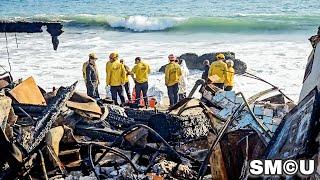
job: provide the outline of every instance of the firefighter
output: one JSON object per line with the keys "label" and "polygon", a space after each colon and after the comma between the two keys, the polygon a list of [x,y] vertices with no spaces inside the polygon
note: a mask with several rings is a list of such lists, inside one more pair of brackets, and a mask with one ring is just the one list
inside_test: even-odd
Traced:
{"label": "firefighter", "polygon": [[107,83],[107,87],[109,84],[110,88],[112,99],[116,105],[118,105],[117,98],[118,95],[121,101],[121,106],[124,105],[125,101],[123,94],[123,87],[122,87],[124,84],[126,73],[124,65],[120,63],[119,59],[118,58],[118,54],[116,53],[111,53],[109,56],[110,63],[106,65],[106,71],[107,77],[106,81]]}
{"label": "firefighter", "polygon": [[168,56],[169,62],[170,63],[166,65],[165,72],[165,83],[167,87],[170,104],[170,106],[172,106],[178,102],[179,83],[181,75],[182,75],[181,68],[179,64],[175,62],[176,58],[173,54],[171,54]]}
{"label": "firefighter", "polygon": [[134,103],[138,103],[140,100],[140,94],[142,90],[143,97],[145,104],[146,107],[148,107],[148,98],[147,94],[148,88],[148,77],[150,73],[150,66],[146,63],[142,61],[140,57],[136,57],[135,60],[135,65],[132,70],[132,74],[134,79],[135,85],[136,102]]}
{"label": "firefighter", "polygon": [[225,91],[231,91],[233,89],[234,83],[234,75],[235,71],[233,67],[234,63],[232,60],[226,60],[227,68],[227,70],[225,82]]}
{"label": "firefighter", "polygon": [[213,62],[210,67],[208,75],[209,77],[215,75],[216,75],[218,79],[215,80],[214,85],[221,89],[225,88],[224,87],[224,83],[226,78],[227,66],[228,65],[224,62],[225,58],[225,56],[221,53],[216,56],[216,61]]}
{"label": "firefighter", "polygon": [[98,88],[99,82],[99,77],[97,67],[95,62],[98,59],[95,53],[90,53],[89,56],[89,60],[83,64],[83,75],[85,82],[87,90],[87,95],[93,98],[97,99],[101,98],[99,96]]}

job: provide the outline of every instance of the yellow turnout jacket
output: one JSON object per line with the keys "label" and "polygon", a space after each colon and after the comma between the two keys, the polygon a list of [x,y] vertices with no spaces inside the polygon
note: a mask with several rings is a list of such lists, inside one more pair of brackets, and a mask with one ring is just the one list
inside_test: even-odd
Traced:
{"label": "yellow turnout jacket", "polygon": [[119,86],[123,84],[125,79],[126,71],[123,64],[120,63],[119,60],[117,60],[113,62],[107,62],[106,69],[107,78],[106,81],[107,85],[114,86]]}
{"label": "yellow turnout jacket", "polygon": [[180,79],[180,78],[182,74],[181,70],[180,65],[174,62],[170,62],[167,66],[166,64],[165,73],[165,83],[167,86],[171,86],[177,83],[179,83]]}
{"label": "yellow turnout jacket", "polygon": [[140,62],[134,66],[132,70],[132,73],[136,74],[135,75],[135,80],[139,83],[144,83],[148,81],[148,76],[150,73],[150,69],[149,65],[143,62]]}
{"label": "yellow turnout jacket", "polygon": [[217,75],[220,79],[213,83],[224,83],[226,78],[227,66],[228,65],[224,62],[219,60],[220,61],[214,61],[211,65],[209,70],[208,77],[215,75]]}
{"label": "yellow turnout jacket", "polygon": [[225,84],[225,86],[234,86],[234,74],[235,72],[233,67],[228,67],[227,70]]}

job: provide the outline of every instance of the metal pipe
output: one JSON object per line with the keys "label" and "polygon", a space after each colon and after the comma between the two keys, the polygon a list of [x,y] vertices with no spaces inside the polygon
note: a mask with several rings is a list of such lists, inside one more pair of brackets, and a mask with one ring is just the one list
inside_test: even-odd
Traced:
{"label": "metal pipe", "polygon": [[88,153],[90,165],[92,169],[92,170],[94,173],[97,179],[100,180],[100,178],[97,172],[96,172],[94,164],[92,158],[92,144],[89,144],[88,149]]}
{"label": "metal pipe", "polygon": [[124,136],[131,131],[136,128],[141,127],[145,128],[155,136],[161,140],[169,149],[175,156],[176,157],[179,159],[179,163],[181,163],[182,162],[181,157],[178,152],[171,147],[157,132],[148,126],[141,124],[137,124],[132,126],[125,131],[121,134],[122,140]]}
{"label": "metal pipe", "polygon": [[258,80],[270,85],[271,86],[275,88],[277,88],[277,89],[283,96],[289,100],[289,101],[294,102],[294,101],[282,92],[278,87],[267,81],[257,76],[247,72],[244,74],[243,75],[243,76],[254,79]]}
{"label": "metal pipe", "polygon": [[19,110],[29,118],[27,119],[30,119],[33,123],[34,120],[25,110],[20,107],[18,107]]}
{"label": "metal pipe", "polygon": [[[119,156],[120,157],[121,157],[129,163],[133,168],[137,175],[139,174],[139,170],[138,169],[134,164],[126,155],[121,152],[110,147],[94,143],[90,143],[89,146],[91,146],[91,149],[93,145],[99,147],[113,152],[114,154]],[[91,155],[91,151],[89,151],[89,156]],[[92,163],[92,164],[94,168],[93,160]]]}
{"label": "metal pipe", "polygon": [[48,177],[45,165],[44,160],[43,154],[40,149],[39,151],[38,149],[39,156],[40,154],[41,165],[43,173],[44,179],[47,180],[48,180]]}
{"label": "metal pipe", "polygon": [[270,134],[264,129],[262,124],[260,123],[251,109],[249,104],[244,96],[242,92],[239,92],[239,93],[242,97],[246,106],[247,106],[248,110],[250,114],[253,118],[260,126],[266,135],[268,135],[268,138],[271,138],[272,135]]}

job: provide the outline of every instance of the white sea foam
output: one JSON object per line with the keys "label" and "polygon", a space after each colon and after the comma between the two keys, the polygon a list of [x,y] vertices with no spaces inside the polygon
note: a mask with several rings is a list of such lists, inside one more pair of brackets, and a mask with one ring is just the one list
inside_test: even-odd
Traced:
{"label": "white sea foam", "polygon": [[135,16],[128,16],[130,17],[115,19],[115,18],[109,22],[109,25],[114,28],[124,28],[139,32],[146,31],[155,31],[164,30],[175,26],[179,23],[184,21],[185,19],[184,18],[164,17],[159,18],[159,17],[136,16]]}

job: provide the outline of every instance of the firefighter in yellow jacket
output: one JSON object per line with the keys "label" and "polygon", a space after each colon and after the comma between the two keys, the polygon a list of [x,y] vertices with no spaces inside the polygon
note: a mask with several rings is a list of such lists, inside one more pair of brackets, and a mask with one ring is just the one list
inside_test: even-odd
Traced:
{"label": "firefighter in yellow jacket", "polygon": [[224,90],[227,91],[231,91],[233,89],[234,83],[234,75],[235,71],[233,67],[234,63],[232,60],[226,60],[227,68],[227,70],[225,82],[225,86]]}
{"label": "firefighter in yellow jacket", "polygon": [[125,101],[123,94],[123,90],[122,85],[123,87],[124,83],[126,72],[124,65],[120,63],[119,59],[118,58],[118,54],[116,53],[111,53],[109,57],[110,63],[107,63],[106,69],[107,79],[106,77],[106,82],[107,86],[110,86],[110,88],[112,99],[116,105],[118,105],[117,98],[117,96],[119,96],[121,101],[121,105],[122,105],[126,102]]}
{"label": "firefighter in yellow jacket", "polygon": [[211,65],[209,70],[208,77],[215,75],[219,78],[214,82],[214,85],[221,89],[225,88],[224,87],[224,83],[226,78],[227,68],[227,64],[223,61],[225,60],[225,56],[222,54],[218,54],[216,57],[216,61],[214,61]]}
{"label": "firefighter in yellow jacket", "polygon": [[83,76],[86,85],[87,91],[87,95],[93,98],[99,99],[98,84],[99,86],[99,77],[97,67],[95,61],[98,59],[95,53],[90,53],[89,56],[89,60],[84,63],[82,68]]}
{"label": "firefighter in yellow jacket", "polygon": [[181,69],[179,64],[175,62],[176,58],[173,54],[171,54],[168,56],[169,62],[170,63],[166,65],[165,70],[165,83],[167,87],[170,104],[170,106],[172,106],[177,103],[178,99],[179,83],[180,79],[182,74]]}
{"label": "firefighter in yellow jacket", "polygon": [[146,108],[148,105],[148,98],[147,94],[148,88],[148,77],[150,73],[150,66],[146,63],[142,61],[140,57],[136,57],[135,60],[135,65],[132,70],[132,74],[134,79],[135,85],[136,103],[140,101],[140,99],[138,99],[140,96],[142,90],[142,92]]}

